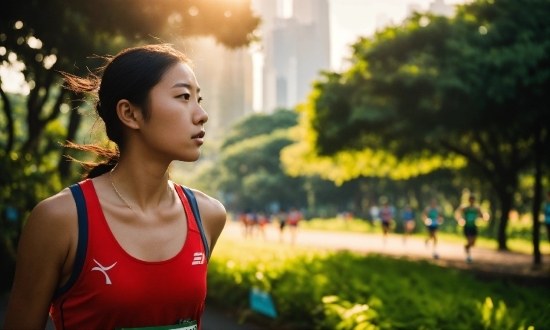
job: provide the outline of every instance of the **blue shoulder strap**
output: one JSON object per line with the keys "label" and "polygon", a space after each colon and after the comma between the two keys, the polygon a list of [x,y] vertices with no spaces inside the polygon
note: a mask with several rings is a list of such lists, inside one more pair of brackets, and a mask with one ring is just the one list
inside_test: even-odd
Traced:
{"label": "blue shoulder strap", "polygon": [[193,192],[188,188],[180,185],[186,197],[189,202],[195,219],[202,238],[203,243],[206,254],[207,260],[209,260],[210,252],[208,244],[202,223],[198,206],[196,199]]}
{"label": "blue shoulder strap", "polygon": [[78,223],[78,240],[76,254],[73,269],[69,280],[61,287],[60,287],[55,291],[53,300],[68,292],[75,283],[79,277],[83,268],[86,256],[88,239],[88,221],[86,204],[83,192],[79,184],[75,184],[68,187],[71,191],[77,207]]}

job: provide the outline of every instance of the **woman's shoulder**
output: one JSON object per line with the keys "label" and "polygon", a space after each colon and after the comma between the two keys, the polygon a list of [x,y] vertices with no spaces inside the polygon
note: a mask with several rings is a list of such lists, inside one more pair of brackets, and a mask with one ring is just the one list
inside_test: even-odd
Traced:
{"label": "woman's shoulder", "polygon": [[223,217],[225,222],[226,212],[225,208],[220,201],[206,194],[199,190],[190,188],[194,194],[200,209],[202,215],[206,215],[206,216],[218,218]]}
{"label": "woman's shoulder", "polygon": [[66,188],[58,193],[38,203],[32,211],[31,216],[34,214],[38,215],[45,221],[52,222],[67,222],[75,219],[77,214],[76,207],[72,194],[69,188]]}
{"label": "woman's shoulder", "polygon": [[194,194],[198,204],[201,218],[204,225],[210,247],[210,251],[212,251],[226,223],[227,216],[225,208],[220,201],[196,189],[191,189]]}
{"label": "woman's shoulder", "polygon": [[21,240],[29,244],[22,244],[36,251],[42,250],[43,253],[48,253],[53,257],[54,255],[58,256],[60,260],[66,257],[68,249],[73,245],[78,231],[77,214],[76,207],[69,189],[65,189],[57,194],[38,203],[31,212],[24,226]]}

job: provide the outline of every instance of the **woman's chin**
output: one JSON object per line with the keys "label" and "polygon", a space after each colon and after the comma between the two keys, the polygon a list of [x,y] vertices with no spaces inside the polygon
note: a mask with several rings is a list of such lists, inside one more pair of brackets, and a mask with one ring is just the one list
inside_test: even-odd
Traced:
{"label": "woman's chin", "polygon": [[186,155],[177,159],[178,161],[187,162],[194,162],[198,160],[200,158],[201,154],[200,152],[195,155]]}

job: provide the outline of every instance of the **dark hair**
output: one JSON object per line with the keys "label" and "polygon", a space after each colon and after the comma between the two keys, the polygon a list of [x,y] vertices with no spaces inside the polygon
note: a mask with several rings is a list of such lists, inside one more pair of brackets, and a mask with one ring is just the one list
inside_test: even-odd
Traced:
{"label": "dark hair", "polygon": [[156,44],[125,49],[113,57],[105,57],[106,62],[104,66],[98,69],[96,73],[90,73],[88,77],[82,78],[66,73],[62,73],[68,89],[78,93],[84,93],[91,94],[95,99],[95,112],[104,121],[107,137],[117,145],[117,149],[107,149],[97,145],[79,145],[68,141],[66,146],[75,149],[90,152],[102,159],[99,163],[81,162],[87,169],[87,178],[97,177],[109,171],[116,166],[119,156],[119,152],[124,150],[126,141],[123,132],[123,127],[116,111],[116,106],[121,99],[125,99],[142,109],[144,120],[148,120],[150,116],[150,92],[153,87],[158,84],[169,69],[179,62],[190,64],[190,60],[182,53],[169,44]]}

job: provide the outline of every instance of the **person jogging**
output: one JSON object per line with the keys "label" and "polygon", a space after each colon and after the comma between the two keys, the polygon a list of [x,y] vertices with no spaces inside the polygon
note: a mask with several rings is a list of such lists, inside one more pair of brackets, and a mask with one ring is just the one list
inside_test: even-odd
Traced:
{"label": "person jogging", "polygon": [[475,205],[476,199],[474,195],[470,195],[468,201],[468,205],[458,207],[455,213],[455,217],[459,225],[463,227],[463,231],[466,238],[467,242],[465,246],[466,260],[468,262],[472,262],[471,253],[471,249],[475,244],[478,233],[477,225],[476,223],[477,219],[481,218],[488,221],[489,217],[488,214],[483,212],[480,207]]}
{"label": "person jogging", "polygon": [[414,211],[408,203],[402,211],[402,215],[403,227],[404,233],[403,242],[406,243],[407,236],[411,236],[414,230],[416,224],[415,219],[415,215]]}
{"label": "person jogging", "polygon": [[443,215],[441,210],[438,204],[437,199],[431,198],[430,205],[425,208],[422,214],[422,218],[428,230],[429,236],[426,240],[426,246],[431,239],[433,241],[432,250],[434,259],[440,258],[437,252],[437,232],[439,227],[443,222]]}
{"label": "person jogging", "polygon": [[391,224],[393,220],[394,216],[394,211],[392,207],[390,205],[389,201],[385,201],[382,207],[380,208],[379,213],[379,217],[381,220],[382,227],[383,233],[383,243],[385,244],[387,240],[387,236],[389,232],[391,229]]}

